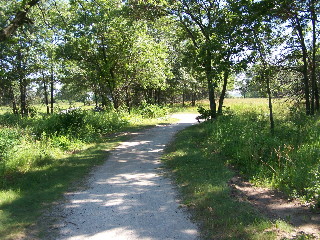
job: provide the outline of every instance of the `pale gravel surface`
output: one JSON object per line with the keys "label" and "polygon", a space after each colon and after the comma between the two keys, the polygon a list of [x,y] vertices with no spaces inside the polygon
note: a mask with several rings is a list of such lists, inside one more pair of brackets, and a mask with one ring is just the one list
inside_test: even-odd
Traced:
{"label": "pale gravel surface", "polygon": [[105,164],[96,169],[88,181],[86,190],[67,194],[67,200],[62,207],[63,219],[60,224],[58,240],[80,240],[84,239],[119,240],[163,240],[167,239],[190,240],[200,239],[197,226],[191,222],[186,212],[180,207],[176,190],[169,179],[163,176],[159,169],[162,165],[159,159],[165,146],[170,142],[176,132],[195,123],[196,114],[181,114],[173,116],[180,119],[179,123],[163,126],[158,126],[138,134],[129,141],[123,143],[113,151]]}

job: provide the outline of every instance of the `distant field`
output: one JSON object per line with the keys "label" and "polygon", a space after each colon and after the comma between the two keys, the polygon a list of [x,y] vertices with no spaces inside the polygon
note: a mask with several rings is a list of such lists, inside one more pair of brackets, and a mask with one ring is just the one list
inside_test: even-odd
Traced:
{"label": "distant field", "polygon": [[[226,98],[223,105],[225,110],[229,108],[250,109],[255,108],[258,110],[265,112],[269,111],[268,106],[268,99],[266,98]],[[174,110],[179,110],[180,107],[182,111],[186,111],[197,112],[197,108],[198,106],[202,106],[208,109],[209,109],[209,101],[205,99],[206,100],[200,100],[196,102],[196,106],[192,108],[190,103],[186,103],[186,107],[184,108],[181,107],[181,104],[174,105]],[[289,100],[284,98],[282,99],[273,99],[272,101],[275,112],[279,109],[283,110],[284,108],[288,109],[291,105]],[[216,102],[218,104],[217,99]]]}
{"label": "distant field", "polygon": [[[89,105],[84,106],[84,104],[79,102],[70,103],[66,102],[58,102],[54,104],[54,112],[59,112],[59,111],[75,107],[83,109],[83,110],[90,109],[94,108],[94,105]],[[46,113],[46,106],[43,104],[37,104],[35,105],[31,105],[31,108],[35,110],[36,110],[37,113]],[[8,112],[12,112],[12,108],[9,106],[0,106],[0,114],[2,114]]]}

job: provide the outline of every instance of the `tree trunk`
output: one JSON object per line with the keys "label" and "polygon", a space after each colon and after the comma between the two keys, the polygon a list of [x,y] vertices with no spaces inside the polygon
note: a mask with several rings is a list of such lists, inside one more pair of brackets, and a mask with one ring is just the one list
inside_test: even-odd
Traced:
{"label": "tree trunk", "polygon": [[196,103],[196,84],[193,84],[192,97],[191,104],[192,102],[192,107],[194,107]]}
{"label": "tree trunk", "polygon": [[27,82],[26,82],[24,70],[22,64],[23,66],[23,57],[21,53],[20,49],[18,49],[17,56],[17,70],[19,78],[19,82],[20,98],[20,113],[22,116],[26,116],[28,115],[26,97],[26,92]]}
{"label": "tree trunk", "polygon": [[270,86],[270,80],[269,76],[266,76],[267,93],[268,95],[269,111],[270,127],[271,134],[274,134],[274,122],[273,113],[272,96]]}
{"label": "tree trunk", "polygon": [[94,92],[95,106],[97,109],[98,107],[98,98],[97,93],[95,90]]}
{"label": "tree trunk", "polygon": [[130,90],[129,86],[126,86],[125,89],[125,102],[129,113],[130,115],[131,109],[131,97]]}
{"label": "tree trunk", "polygon": [[318,111],[320,110],[320,106],[319,91],[317,81],[315,83],[315,110]]}
{"label": "tree trunk", "polygon": [[159,106],[161,103],[161,88],[158,88],[157,91],[157,102]]}
{"label": "tree trunk", "polygon": [[114,92],[113,95],[113,103],[114,109],[118,110],[120,106],[120,98],[118,93],[116,92]]}
{"label": "tree trunk", "polygon": [[48,88],[46,83],[44,74],[42,72],[43,79],[44,95],[45,104],[46,106],[47,114],[50,114],[49,100],[48,97]]}
{"label": "tree trunk", "polygon": [[101,93],[100,95],[101,101],[101,105],[103,108],[107,107],[108,102],[107,101],[107,96],[106,98],[105,93]]}
{"label": "tree trunk", "polygon": [[50,87],[50,91],[51,95],[50,104],[51,114],[55,113],[54,112],[54,79],[53,72],[53,68],[51,65],[51,74]]}
{"label": "tree trunk", "polygon": [[44,94],[45,102],[47,113],[48,114],[50,114],[50,110],[49,103],[48,94],[47,85],[45,81],[43,82],[44,88]]}
{"label": "tree trunk", "polygon": [[304,90],[305,100],[306,114],[309,115],[311,114],[310,103],[310,96],[308,70],[308,58],[307,49],[305,43],[303,32],[303,30],[299,19],[297,15],[295,18],[296,22],[296,26],[298,33],[302,51],[303,59],[303,78]]}
{"label": "tree trunk", "polygon": [[185,89],[186,89],[185,84],[183,84],[183,88],[182,99],[182,107],[186,106],[185,105],[185,96],[186,98],[185,94],[186,96]]}
{"label": "tree trunk", "polygon": [[219,99],[218,114],[220,114],[221,116],[223,109],[223,104],[226,92],[228,80],[229,75],[229,71],[227,70],[225,71],[224,72],[223,86],[222,91]]}
{"label": "tree trunk", "polygon": [[20,112],[22,116],[26,116],[28,115],[27,102],[27,92],[26,94],[27,88],[27,83],[25,78],[23,76],[23,78],[19,80],[20,96]]}
{"label": "tree trunk", "polygon": [[16,101],[12,85],[12,83],[10,83],[10,89],[9,87],[10,96],[12,103],[12,109],[14,114],[19,114]]}
{"label": "tree trunk", "polygon": [[215,93],[215,87],[213,83],[213,72],[211,64],[211,54],[210,50],[206,50],[205,68],[207,81],[208,87],[209,98],[211,115],[211,119],[215,119],[216,117],[216,112]]}
{"label": "tree trunk", "polygon": [[317,45],[316,38],[316,28],[317,16],[315,12],[315,0],[312,0],[311,3],[310,10],[311,14],[312,26],[312,55],[311,62],[312,60],[311,75],[312,90],[311,105],[311,114],[313,115],[315,112],[315,110],[319,110],[319,95],[316,78],[316,50],[317,52],[316,43]]}

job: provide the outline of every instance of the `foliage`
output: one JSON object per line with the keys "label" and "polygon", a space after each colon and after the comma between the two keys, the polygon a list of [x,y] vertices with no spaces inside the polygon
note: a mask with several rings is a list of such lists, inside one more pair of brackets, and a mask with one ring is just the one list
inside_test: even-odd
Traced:
{"label": "foliage", "polygon": [[14,172],[19,171],[25,172],[40,164],[45,164],[48,159],[54,158],[57,154],[61,154],[66,151],[76,151],[81,149],[85,142],[92,142],[96,141],[105,135],[121,129],[130,124],[125,120],[123,120],[121,114],[114,112],[101,112],[97,113],[92,111],[85,111],[78,109],[64,113],[57,114],[46,116],[37,116],[29,119],[20,117],[19,115],[7,114],[1,116],[0,120],[1,125],[8,127],[1,128],[0,151],[1,166],[0,171],[1,176],[9,175]]}
{"label": "foliage", "polygon": [[179,186],[184,206],[191,210],[193,220],[201,223],[200,227],[203,234],[202,239],[276,239],[275,233],[267,230],[272,227],[272,223],[261,216],[249,205],[243,202],[238,202],[232,197],[228,182],[234,174],[231,170],[226,167],[225,163],[227,159],[220,153],[212,150],[211,142],[208,141],[213,133],[213,127],[208,130],[208,126],[214,126],[209,123],[194,126],[177,134],[177,139],[169,146],[163,159],[167,168],[174,173],[172,176],[174,180]]}
{"label": "foliage", "polygon": [[138,109],[137,107],[137,113],[141,115],[144,118],[157,118],[164,117],[168,114],[169,110],[169,108],[165,106],[161,106],[153,104],[148,104],[145,102],[144,101]]}
{"label": "foliage", "polygon": [[319,126],[320,122],[319,117],[309,118],[295,108],[290,108],[289,104],[280,101],[276,104],[275,111],[275,120],[277,124],[273,136],[268,130],[268,115],[266,109],[256,104],[251,105],[247,104],[233,104],[225,115],[212,122],[207,122],[202,125],[203,131],[209,133],[204,142],[206,148],[208,152],[219,152],[227,158],[229,164],[235,166],[243,174],[258,184],[266,184],[273,187],[282,189],[293,197],[300,197],[309,201],[320,201],[319,196],[320,190],[319,185],[319,165],[320,153],[318,150],[320,145],[319,138],[320,133],[319,128],[313,126]]}
{"label": "foliage", "polygon": [[[58,114],[48,115],[38,114],[31,118],[8,113],[0,115],[0,239],[15,239],[22,234],[30,225],[34,225],[42,211],[48,207],[52,202],[61,197],[63,193],[72,185],[87,174],[93,167],[104,162],[108,150],[114,147],[120,141],[128,137],[126,134],[110,134],[121,131],[135,131],[163,122],[169,123],[169,120],[144,118],[136,113],[129,114],[124,112],[120,113],[113,110],[100,112],[89,110],[76,109]],[[163,107],[149,106],[155,116],[161,116],[166,112]]]}
{"label": "foliage", "polygon": [[203,108],[205,107],[199,106],[197,110],[198,110],[198,112],[200,115],[195,118],[199,121],[201,119],[206,120],[206,121],[210,119],[211,115],[211,111],[212,110],[208,109]]}

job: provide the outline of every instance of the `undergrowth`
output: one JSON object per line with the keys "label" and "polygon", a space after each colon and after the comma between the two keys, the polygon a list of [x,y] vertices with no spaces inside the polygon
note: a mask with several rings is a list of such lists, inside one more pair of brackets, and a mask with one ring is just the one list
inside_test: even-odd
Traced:
{"label": "undergrowth", "polygon": [[205,122],[202,126],[205,131],[210,133],[204,141],[204,144],[208,152],[218,152],[224,155],[228,160],[228,164],[235,166],[241,173],[253,182],[282,190],[292,197],[319,204],[320,199],[320,116],[307,116],[297,108],[282,101],[275,104],[275,130],[274,134],[270,134],[269,123],[269,117],[266,105],[232,104],[225,110],[225,114],[212,121]]}
{"label": "undergrowth", "polygon": [[[62,195],[71,184],[82,177],[94,166],[104,161],[109,150],[126,137],[121,135],[114,135],[113,133],[124,131],[135,131],[162,122],[168,123],[170,120],[163,116],[163,110],[156,107],[149,106],[155,113],[147,115],[135,114],[129,114],[125,112],[109,111],[95,112],[91,110],[85,110],[77,109],[50,115],[36,114],[31,117],[24,117],[8,113],[0,114],[0,239],[14,239],[23,238],[25,230],[34,225],[43,210]],[[162,116],[160,120],[151,117]]]}
{"label": "undergrowth", "polygon": [[204,124],[200,124],[187,129],[179,133],[176,139],[167,150],[166,154],[163,158],[164,163],[173,173],[174,180],[178,184],[182,194],[183,204],[190,209],[194,220],[200,223],[202,239],[275,239],[276,235],[272,230],[274,224],[261,216],[247,203],[237,201],[232,197],[228,182],[234,174],[226,165],[227,159],[220,153],[211,149],[208,143],[208,139],[212,133],[208,131]]}
{"label": "undergrowth", "polygon": [[[320,121],[318,116],[312,117],[306,115],[288,103],[281,101],[275,103],[275,122],[276,126],[274,134],[270,133],[267,102],[262,100],[257,102],[242,100],[241,104],[229,101],[224,109],[224,114],[216,119],[207,121],[188,129],[178,134],[177,138],[167,150],[167,154],[163,158],[166,165],[172,172],[175,182],[179,184],[184,204],[193,211],[193,217],[196,221],[201,223],[203,237],[209,239],[278,239],[277,232],[291,232],[284,221],[271,222],[265,219],[244,202],[239,202],[232,197],[228,182],[234,174],[230,169],[235,169],[256,184],[281,189],[293,197],[298,197],[308,201],[319,201],[320,185]],[[296,239],[306,239],[307,235],[301,234]]]}

